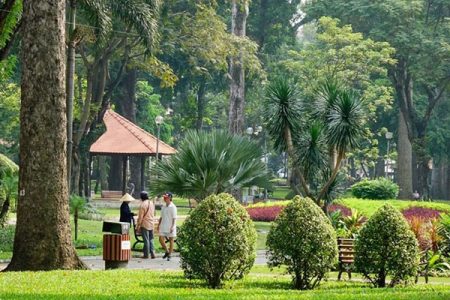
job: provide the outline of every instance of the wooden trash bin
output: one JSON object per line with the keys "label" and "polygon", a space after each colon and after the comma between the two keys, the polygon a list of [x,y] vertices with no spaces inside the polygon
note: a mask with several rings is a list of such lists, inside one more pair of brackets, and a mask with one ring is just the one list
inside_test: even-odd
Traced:
{"label": "wooden trash bin", "polygon": [[128,261],[130,260],[131,256],[131,245],[130,238],[129,234],[103,234],[103,260],[105,260],[105,269],[109,269],[124,268],[128,265]]}
{"label": "wooden trash bin", "polygon": [[104,222],[103,227],[103,231],[109,233],[104,233],[103,238],[103,260],[105,260],[105,269],[126,268],[131,257],[131,244],[129,232],[129,223],[117,222]]}

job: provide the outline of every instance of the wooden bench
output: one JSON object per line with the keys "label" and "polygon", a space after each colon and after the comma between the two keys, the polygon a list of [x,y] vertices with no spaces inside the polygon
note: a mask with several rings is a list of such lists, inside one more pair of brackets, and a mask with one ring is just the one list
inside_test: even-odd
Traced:
{"label": "wooden bench", "polygon": [[338,243],[339,263],[339,267],[338,280],[340,280],[341,276],[344,271],[348,273],[348,278],[351,279],[351,271],[354,261],[354,253],[355,255],[354,246],[354,239],[344,238],[338,238]]}
{"label": "wooden bench", "polygon": [[102,190],[101,193],[101,198],[112,199],[119,199],[123,196],[122,191],[106,190]]}
{"label": "wooden bench", "polygon": [[[131,248],[132,251],[142,251],[142,249],[136,248],[137,245],[141,243],[143,244],[144,243],[142,235],[136,231],[136,222],[134,218],[132,218],[132,224],[135,240],[132,247]],[[155,230],[158,225],[158,220],[154,221],[153,222]],[[154,229],[154,239],[159,235]],[[179,247],[176,238],[174,240],[174,245],[175,243],[179,250]],[[168,240],[167,236],[165,242],[167,243],[169,242],[169,238]],[[177,233],[179,229],[179,227],[178,226],[177,229]]]}

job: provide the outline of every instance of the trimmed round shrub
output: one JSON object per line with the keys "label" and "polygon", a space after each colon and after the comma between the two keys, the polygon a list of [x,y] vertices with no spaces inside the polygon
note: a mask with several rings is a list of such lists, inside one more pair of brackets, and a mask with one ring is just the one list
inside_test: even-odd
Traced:
{"label": "trimmed round shrub", "polygon": [[318,206],[310,198],[301,198],[297,195],[288,206],[283,210],[270,229],[267,239],[267,245],[268,265],[272,268],[277,266],[286,265],[288,273],[292,275],[295,289],[311,289],[318,285],[327,272],[333,267],[336,262],[338,250],[335,232],[328,218]]}
{"label": "trimmed round shrub", "polygon": [[358,198],[369,199],[393,199],[397,198],[399,192],[399,188],[397,184],[388,179],[384,178],[380,178],[373,180],[369,180],[365,179],[351,186],[351,191],[354,196]]}
{"label": "trimmed round shrub", "polygon": [[256,255],[256,241],[257,235],[254,225],[245,209],[229,194],[223,193],[218,195],[211,195],[201,202],[186,220],[182,226],[177,240],[180,247],[181,265],[186,277],[191,279],[196,278],[204,279],[211,288],[220,288],[225,280],[239,279],[249,272],[254,262]]}
{"label": "trimmed round shrub", "polygon": [[391,280],[389,286],[393,286],[401,282],[405,282],[410,278],[416,275],[419,262],[419,254],[418,243],[414,235],[406,221],[400,212],[389,204],[385,204],[369,219],[360,231],[355,246],[355,267],[360,272],[376,287],[386,287],[386,276],[390,276]]}

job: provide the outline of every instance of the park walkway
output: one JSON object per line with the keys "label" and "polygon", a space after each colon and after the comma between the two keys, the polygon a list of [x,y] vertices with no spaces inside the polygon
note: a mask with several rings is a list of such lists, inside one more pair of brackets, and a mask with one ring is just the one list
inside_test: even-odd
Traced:
{"label": "park walkway", "polygon": [[[174,254],[170,261],[162,259],[162,253],[157,253],[157,258],[153,259],[143,259],[134,257],[130,260],[128,264],[127,269],[136,269],[153,270],[172,271],[181,270],[180,263],[180,258],[178,253]],[[86,257],[80,257],[83,261],[88,267],[89,269],[96,270],[105,270],[105,263],[101,256],[88,256]],[[265,255],[265,251],[257,251],[257,256],[255,261],[255,265],[264,265],[267,263]],[[0,260],[0,270],[2,270],[6,267],[10,260]],[[138,255],[137,251],[132,253],[134,256]]]}

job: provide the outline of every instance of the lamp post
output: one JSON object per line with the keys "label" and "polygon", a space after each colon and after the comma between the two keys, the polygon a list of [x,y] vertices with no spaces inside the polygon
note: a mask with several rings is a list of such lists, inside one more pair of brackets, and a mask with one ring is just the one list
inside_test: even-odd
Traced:
{"label": "lamp post", "polygon": [[160,126],[163,122],[163,117],[159,115],[155,118],[155,122],[157,126],[157,135],[156,152],[156,161],[160,160],[159,159],[159,148],[160,130]]}
{"label": "lamp post", "polygon": [[386,165],[385,174],[385,178],[388,178],[388,176],[390,164],[389,156],[390,152],[390,141],[393,137],[393,133],[388,131],[388,132],[385,133],[385,137],[387,140],[387,154]]}
{"label": "lamp post", "polygon": [[[259,125],[255,127],[255,130],[253,127],[249,127],[246,129],[246,133],[250,136],[254,135],[257,136],[263,131],[263,127]],[[264,142],[264,147],[263,151],[264,151],[263,161],[265,164],[267,170],[268,160],[267,154],[266,141],[264,137],[263,136]],[[268,199],[267,198],[267,188],[265,188],[264,191],[264,200]]]}

